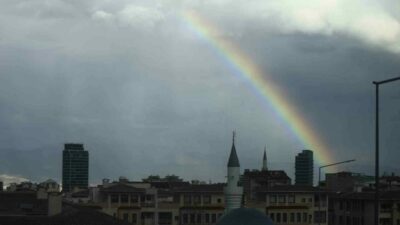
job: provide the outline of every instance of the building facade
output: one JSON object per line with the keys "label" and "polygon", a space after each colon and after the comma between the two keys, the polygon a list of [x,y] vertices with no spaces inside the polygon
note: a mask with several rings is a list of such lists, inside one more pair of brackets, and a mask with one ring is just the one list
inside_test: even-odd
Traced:
{"label": "building facade", "polygon": [[63,192],[71,192],[75,188],[86,189],[88,188],[89,166],[89,153],[84,148],[83,144],[73,144],[69,143],[64,145],[65,147],[63,151],[62,180],[62,186]]}
{"label": "building facade", "polygon": [[291,178],[287,175],[285,171],[281,170],[251,170],[245,169],[243,176],[243,180],[244,196],[246,199],[246,201],[253,200],[256,198],[257,190],[261,189],[266,189],[269,187],[284,185],[291,185]]}
{"label": "building facade", "polygon": [[327,223],[328,196],[326,192],[321,189],[309,186],[303,186],[289,185],[287,186],[277,186],[266,189],[260,189],[257,193],[257,201],[249,202],[249,207],[262,209],[271,219],[276,224],[288,225],[291,224],[303,225],[308,224],[319,224],[326,225]]}
{"label": "building facade", "polygon": [[160,183],[153,184],[146,182],[132,182],[125,180],[119,180],[118,182],[104,183],[98,187],[98,195],[92,201],[87,204],[97,208],[101,211],[118,219],[126,221],[133,224],[142,225],[189,225],[200,224],[211,225],[215,224],[224,212],[224,194],[223,192],[224,184],[209,184],[193,185],[183,182],[179,185],[161,185],[169,187],[166,188],[160,187]]}
{"label": "building facade", "polygon": [[[334,195],[330,198],[329,211],[329,225],[374,225],[374,192],[350,192],[346,193],[341,193]],[[383,191],[381,193],[379,205],[379,225],[400,225],[400,191]]]}
{"label": "building facade", "polygon": [[295,161],[295,184],[298,185],[307,185],[312,186],[313,184],[313,172],[314,168],[313,163],[313,152],[310,150],[304,150],[296,156]]}

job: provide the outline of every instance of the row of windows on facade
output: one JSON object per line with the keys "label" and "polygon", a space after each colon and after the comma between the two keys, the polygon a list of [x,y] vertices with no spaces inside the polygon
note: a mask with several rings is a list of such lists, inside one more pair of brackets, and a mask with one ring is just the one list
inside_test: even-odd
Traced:
{"label": "row of windows on facade", "polygon": [[[364,217],[359,217],[341,216],[332,216],[331,219],[331,223],[329,224],[337,224],[335,223],[342,225],[363,225],[364,223]],[[380,224],[382,224],[381,222]],[[391,222],[390,224],[392,224]]]}
{"label": "row of windows on facade", "polygon": [[205,224],[212,223],[216,223],[217,219],[220,219],[218,218],[222,217],[222,213],[211,213],[197,214],[193,213],[189,214],[184,213],[183,215],[182,213],[182,223],[185,224],[200,224],[207,223]]}
{"label": "row of windows on facade", "polygon": [[[112,203],[119,203],[117,202],[124,203],[128,203],[130,197],[130,202],[133,203],[137,203],[139,199],[139,195],[117,194],[112,194],[111,196],[110,194],[111,202]],[[192,204],[192,203],[196,204],[200,204],[201,202],[201,196],[203,200],[203,204],[211,204],[211,196],[209,195],[202,196],[198,195],[193,196],[189,195],[184,195],[184,204]],[[147,195],[143,196],[140,196],[140,198],[141,202],[148,201],[154,201],[154,196],[152,195]],[[222,203],[222,199],[218,197],[217,202],[218,203]]]}
{"label": "row of windows on facade", "polygon": [[116,194],[112,194],[111,196],[110,194],[111,203],[128,203],[130,197],[130,202],[133,203],[138,203],[139,199],[140,199],[141,202],[145,202],[145,201],[149,202],[150,201],[154,201],[154,196],[152,195],[145,195],[141,196],[137,195],[119,194],[121,195]]}
{"label": "row of windows on facade", "polygon": [[[185,213],[182,216],[181,220],[182,224],[212,224],[216,223],[219,218],[222,217],[222,213],[211,213],[197,214],[193,213],[189,214]],[[131,223],[136,224],[137,222],[137,214],[132,212],[131,217]],[[128,221],[129,221],[129,213],[123,213],[122,218],[123,220]],[[172,222],[171,220],[173,219],[169,218],[164,219],[160,217],[160,220],[165,220],[162,222]],[[142,214],[142,220],[150,217],[145,216],[147,215]],[[179,220],[179,219],[178,215],[177,217],[176,215],[175,220]]]}
{"label": "row of windows on facade", "polygon": [[[364,212],[365,210],[365,205],[364,201],[339,201],[339,210],[352,211],[359,211]],[[400,212],[400,204],[396,204],[396,205],[389,203],[383,203],[381,204],[380,205],[380,211],[383,212],[388,212],[392,211],[393,207],[396,206],[397,206],[397,211]]]}
{"label": "row of windows on facade", "polygon": [[[203,200],[203,204],[211,204],[211,196],[209,195],[203,195],[205,196],[197,195],[184,195],[184,204],[201,204],[201,200]],[[217,201],[217,203],[222,203],[222,199],[220,198],[218,198]]]}
{"label": "row of windows on facade", "polygon": [[[269,203],[296,203],[296,200],[295,195],[273,195],[269,196]],[[313,201],[313,198],[301,198],[301,203],[306,203],[307,201],[310,203],[314,202]],[[318,196],[315,196],[315,202],[318,202],[319,198]],[[326,200],[324,195],[322,198],[322,202],[323,204]]]}
{"label": "row of windows on facade", "polygon": [[[289,213],[283,212],[278,212],[276,213],[270,213],[269,215],[272,221],[276,223],[312,223],[312,220],[313,216],[305,212],[301,213],[301,212],[294,213],[296,212]],[[326,211],[318,211],[314,212],[314,223],[325,223],[326,221]]]}

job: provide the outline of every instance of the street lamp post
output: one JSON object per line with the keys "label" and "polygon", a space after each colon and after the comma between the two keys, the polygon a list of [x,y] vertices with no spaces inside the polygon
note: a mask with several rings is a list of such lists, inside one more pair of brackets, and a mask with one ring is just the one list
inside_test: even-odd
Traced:
{"label": "street lamp post", "polygon": [[[320,186],[321,180],[321,169],[327,167],[333,166],[346,163],[354,162],[356,160],[354,159],[350,159],[352,160],[347,160],[334,163],[325,165],[319,167],[318,184],[318,186]],[[318,209],[320,216],[319,214],[318,224],[322,223],[321,222],[321,192],[319,189],[319,200]]]}
{"label": "street lamp post", "polygon": [[375,124],[375,188],[374,215],[375,225],[379,225],[379,85],[400,80],[400,77],[397,77],[393,78],[381,81],[373,81],[374,86],[375,84],[376,90],[376,112],[375,117],[376,115]]}

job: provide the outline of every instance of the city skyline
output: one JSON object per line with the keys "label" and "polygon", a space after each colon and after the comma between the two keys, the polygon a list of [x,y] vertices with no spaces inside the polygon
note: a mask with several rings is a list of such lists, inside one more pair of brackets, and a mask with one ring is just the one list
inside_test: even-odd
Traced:
{"label": "city skyline", "polygon": [[[294,180],[294,156],[306,148],[315,152],[315,169],[321,164],[356,158],[356,163],[332,168],[333,171],[349,170],[373,175],[374,155],[374,87],[371,82],[400,75],[400,44],[399,6],[390,1],[371,4],[337,2],[313,3],[286,1],[273,4],[258,0],[251,3],[220,1],[205,4],[200,1],[159,3],[155,1],[137,2],[81,2],[67,3],[59,1],[48,3],[39,0],[34,2],[5,1],[0,10],[0,91],[0,124],[3,128],[0,134],[0,180],[10,180],[22,178],[38,181],[50,178],[60,181],[62,145],[67,142],[84,143],[91,155],[89,183],[95,183],[106,177],[111,178],[122,176],[138,179],[154,174],[176,174],[186,179],[223,181],[225,174],[222,170],[230,148],[231,130],[239,131],[236,145],[242,168],[261,169],[263,149],[266,144],[269,169],[283,169]],[[381,146],[381,171],[400,173],[397,163],[400,145],[398,137],[400,130],[400,88],[397,82],[382,89]],[[323,150],[312,146],[326,146]]]}

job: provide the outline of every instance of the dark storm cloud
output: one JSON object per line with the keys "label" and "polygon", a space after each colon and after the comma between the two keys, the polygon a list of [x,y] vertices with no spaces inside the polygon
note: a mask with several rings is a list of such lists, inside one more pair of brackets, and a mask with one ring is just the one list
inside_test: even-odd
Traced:
{"label": "dark storm cloud", "polygon": [[[195,9],[220,27],[221,34],[237,43],[287,94],[288,98],[317,131],[338,160],[344,155],[359,160],[352,168],[358,172],[371,172],[373,133],[373,89],[371,81],[399,73],[398,25],[397,15],[380,7],[351,4],[350,9],[364,7],[355,16],[345,15],[339,19],[325,9],[333,7],[337,12],[343,10],[341,4],[334,6],[318,5],[320,10],[310,11],[308,3],[304,5],[289,1],[274,4],[261,1],[233,3],[225,0],[208,3],[201,1],[172,1],[160,4],[150,1],[69,1],[5,1],[0,12],[0,123],[1,127],[0,174],[17,175],[35,180],[43,180],[48,177],[60,180],[62,143],[67,142],[83,142],[90,153],[90,183],[99,182],[102,177],[116,177],[122,175],[135,179],[139,179],[150,174],[177,174],[189,179],[224,181],[226,162],[231,143],[231,130],[238,129],[237,148],[244,169],[260,167],[263,146],[267,144],[271,168],[287,170],[292,176],[294,156],[303,146],[288,129],[288,125],[277,118],[240,78],[233,76],[233,72],[208,44],[191,32],[182,20],[180,10]],[[397,138],[399,131],[399,88],[394,84],[384,89],[383,118],[382,124],[384,170],[396,170],[395,154],[400,145]],[[367,24],[373,26],[383,22],[390,27],[377,34],[365,29],[357,29],[357,24]],[[368,12],[375,12],[376,20]]]}

